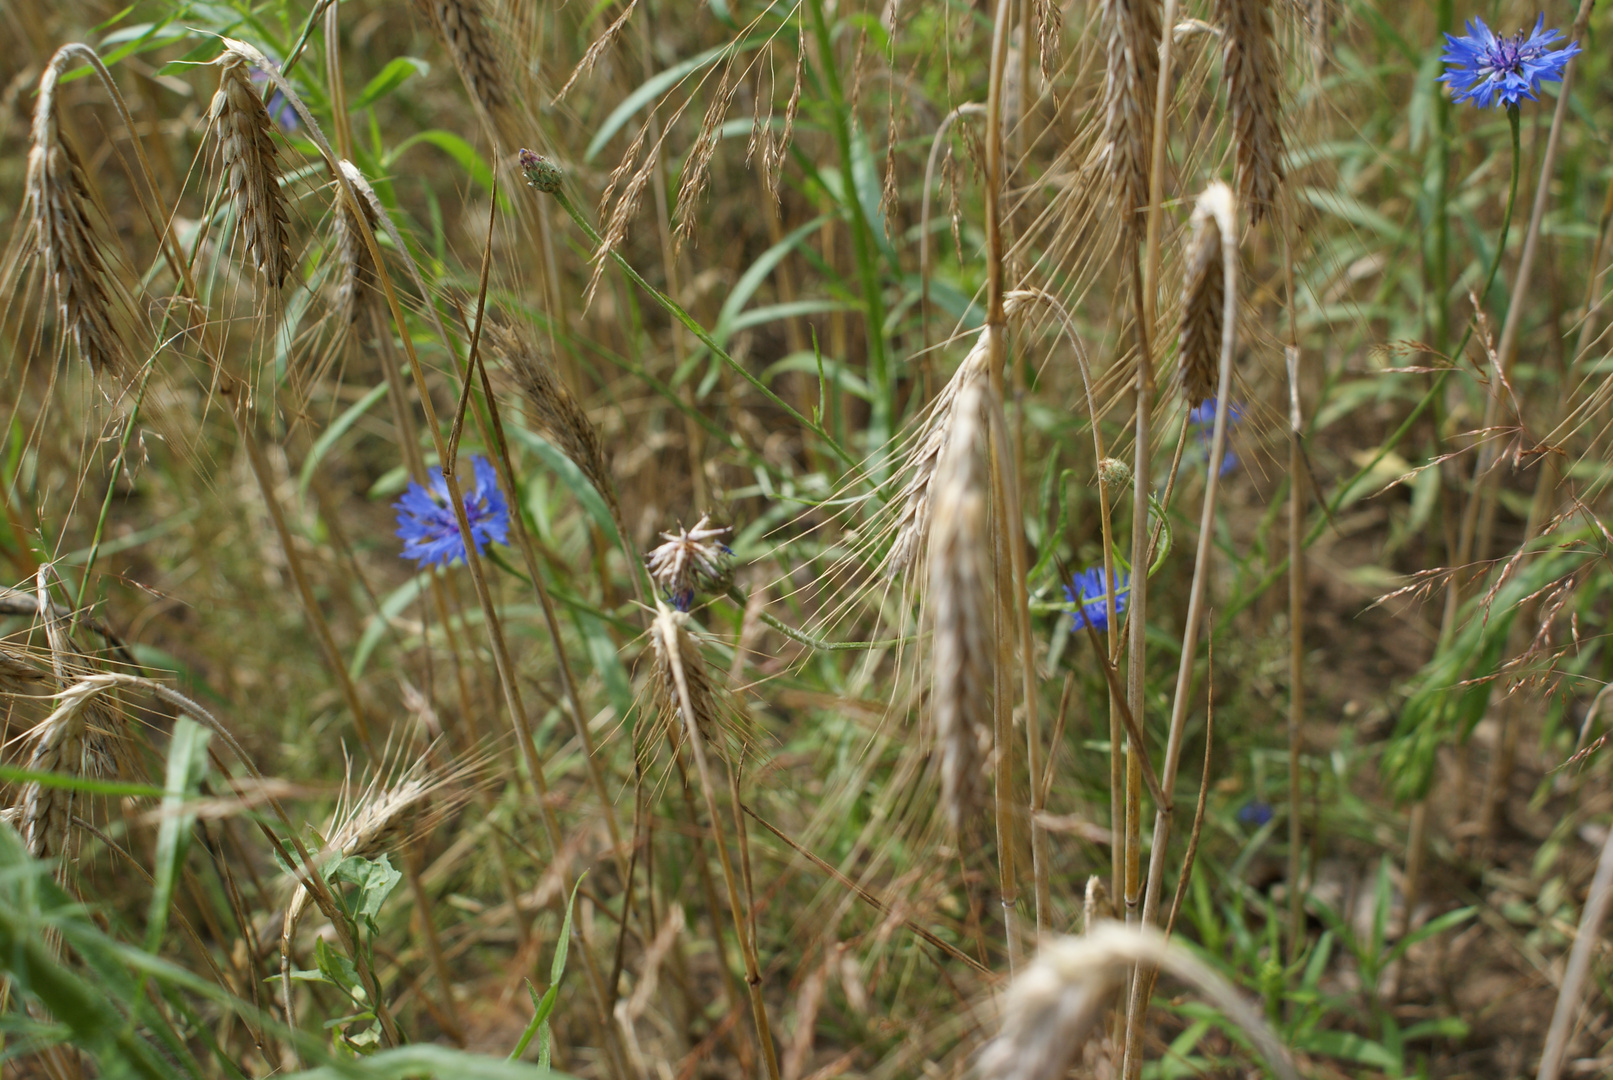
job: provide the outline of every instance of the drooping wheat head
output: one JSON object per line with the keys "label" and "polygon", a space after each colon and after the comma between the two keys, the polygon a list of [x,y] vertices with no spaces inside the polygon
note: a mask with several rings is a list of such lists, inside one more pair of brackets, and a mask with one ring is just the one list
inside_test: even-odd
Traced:
{"label": "drooping wheat head", "polygon": [[60,131],[56,87],[68,57],[65,50],[57,52],[41,76],[33,120],[26,184],[25,215],[29,218],[35,255],[42,261],[47,290],[52,294],[63,335],[72,339],[80,354],[93,370],[117,373],[124,365],[128,353],[112,301],[116,290],[90,217],[91,199],[80,159]]}
{"label": "drooping wheat head", "polygon": [[360,317],[366,297],[372,295],[377,283],[376,268],[364,235],[366,231],[373,236],[379,220],[367,196],[373,194],[363,176],[350,162],[342,160],[340,166],[357,196],[360,211],[356,214],[338,185],[336,189],[332,212],[333,244],[336,265],[332,280],[331,306],[344,324],[353,324]]}
{"label": "drooping wheat head", "polygon": [[1057,1080],[1065,1075],[1074,1057],[1102,1017],[1107,999],[1123,982],[1128,971],[1139,962],[1159,967],[1192,986],[1246,1035],[1280,1080],[1297,1080],[1297,1074],[1281,1043],[1258,1011],[1232,985],[1198,959],[1151,928],[1135,929],[1112,922],[1100,922],[1081,936],[1057,938],[1041,948],[1034,962],[1015,978],[1003,1000],[1001,1030],[979,1057],[979,1076],[984,1080]]}
{"label": "drooping wheat head", "polygon": [[454,64],[471,95],[487,114],[495,115],[509,102],[492,37],[487,28],[479,0],[417,0],[417,5],[447,49]]}
{"label": "drooping wheat head", "polygon": [[228,188],[239,223],[238,228],[251,262],[273,288],[282,288],[292,268],[286,200],[282,191],[272,132],[273,123],[262,96],[250,80],[251,57],[229,47],[220,58],[220,82],[211,104],[210,117]]}
{"label": "drooping wheat head", "polygon": [[1186,263],[1182,296],[1178,360],[1178,381],[1183,397],[1191,408],[1215,395],[1221,349],[1224,314],[1224,277],[1221,234],[1215,216],[1196,207],[1191,222],[1192,231]]}
{"label": "drooping wheat head", "polygon": [[722,714],[706,662],[689,627],[689,615],[659,602],[651,630],[655,659],[654,692],[662,723],[667,725],[675,741],[682,741],[683,691],[687,692],[689,712],[701,736],[708,745],[714,745],[720,733]]}
{"label": "drooping wheat head", "polygon": [[1284,177],[1282,163],[1284,144],[1281,126],[1280,69],[1274,41],[1270,0],[1216,0],[1216,15],[1222,29],[1223,67],[1233,124],[1239,198],[1248,208],[1250,224],[1257,223],[1273,204]]}
{"label": "drooping wheat head", "polygon": [[932,625],[932,679],[931,709],[940,764],[943,807],[952,829],[961,830],[977,802],[982,767],[991,751],[993,724],[990,695],[993,658],[993,580],[989,507],[990,502],[985,379],[969,379],[957,393],[946,444],[935,471],[930,499],[932,514],[927,554],[928,586],[926,597]]}
{"label": "drooping wheat head", "polygon": [[1150,160],[1159,63],[1160,19],[1157,0],[1103,0],[1102,18],[1106,40],[1107,74],[1105,85],[1105,154],[1115,202],[1125,221],[1131,221],[1148,205]]}
{"label": "drooping wheat head", "polygon": [[[77,777],[104,773],[110,756],[106,751],[115,714],[99,699],[112,688],[106,681],[89,678],[73,682],[57,694],[58,706],[26,736],[32,747],[26,766],[29,771]],[[49,786],[32,781],[23,787],[19,800],[22,810],[19,827],[31,855],[42,860],[65,854],[74,812],[75,792],[72,788]]]}
{"label": "drooping wheat head", "polygon": [[575,463],[606,501],[620,529],[620,513],[614,486],[598,431],[569,387],[563,382],[547,357],[515,330],[500,326],[489,328],[488,340],[526,399],[529,421]]}

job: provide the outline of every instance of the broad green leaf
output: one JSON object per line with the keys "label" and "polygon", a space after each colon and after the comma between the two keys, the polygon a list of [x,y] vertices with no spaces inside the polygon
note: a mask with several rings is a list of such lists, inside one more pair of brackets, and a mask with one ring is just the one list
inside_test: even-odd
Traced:
{"label": "broad green leaf", "polygon": [[566,486],[613,544],[620,545],[620,538],[606,501],[578,466],[566,455],[541,435],[511,423],[506,430],[514,441],[535,453]]}
{"label": "broad green leaf", "polygon": [[386,392],[386,383],[382,382],[368,391],[365,395],[343,412],[317,439],[305,459],[299,474],[298,490],[299,496],[305,495],[310,484],[312,477],[320,462],[335,444]]}
{"label": "broad green leaf", "polygon": [[367,108],[397,88],[414,75],[427,76],[431,67],[426,61],[412,57],[397,57],[392,60],[368,83],[355,101],[350,104],[351,111]]}
{"label": "broad green leaf", "polygon": [[169,750],[164,796],[161,805],[161,821],[158,831],[153,879],[154,883],[145,946],[154,954],[160,946],[167,926],[175,881],[184,862],[195,814],[186,810],[187,801],[197,793],[208,764],[206,751],[210,732],[182,714],[175,720]]}
{"label": "broad green leaf", "polygon": [[421,143],[433,146],[447,154],[469,174],[473,180],[485,190],[491,191],[493,176],[490,168],[477,150],[462,137],[439,129],[433,129],[413,135],[403,140],[383,158],[384,171],[393,171],[396,163],[406,151]]}

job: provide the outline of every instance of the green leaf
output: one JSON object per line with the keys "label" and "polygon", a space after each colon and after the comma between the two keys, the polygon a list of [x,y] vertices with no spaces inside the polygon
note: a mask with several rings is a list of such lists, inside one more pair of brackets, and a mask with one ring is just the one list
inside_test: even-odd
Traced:
{"label": "green leaf", "polygon": [[1392,964],[1417,944],[1456,926],[1474,917],[1477,909],[1473,907],[1465,907],[1441,915],[1408,934],[1395,945],[1390,954],[1388,962]]}
{"label": "green leaf", "polygon": [[370,617],[350,664],[350,675],[355,681],[360,677],[370,656],[388,630],[391,620],[399,616],[419,595],[428,585],[432,571],[425,571],[417,574],[385,598],[376,614]]}
{"label": "green leaf", "polygon": [[350,109],[356,110],[368,107],[400,86],[416,73],[423,76],[429,75],[430,67],[428,62],[414,57],[397,57],[392,60],[368,83],[355,101],[350,105]]}
{"label": "green leaf", "polygon": [[318,969],[330,983],[343,989],[350,996],[360,1000],[363,996],[364,992],[361,986],[356,968],[352,961],[335,950],[322,938],[317,938],[315,944],[316,964]]}
{"label": "green leaf", "polygon": [[1400,1062],[1388,1049],[1361,1036],[1346,1032],[1330,1031],[1310,1031],[1296,1034],[1291,1041],[1293,1047],[1304,1052],[1332,1057],[1386,1070],[1398,1070]]}
{"label": "green leaf", "polygon": [[384,854],[373,860],[352,856],[344,858],[333,870],[331,876],[337,880],[355,885],[360,891],[360,899],[357,911],[358,916],[373,920],[381,906],[402,879],[402,874],[392,867],[388,857]]}
{"label": "green leaf", "polygon": [[299,496],[305,495],[318,464],[335,444],[386,392],[386,383],[382,382],[373,388],[340,415],[320,436],[313,445],[305,459],[299,474],[298,489]]}
{"label": "green leaf", "polygon": [[184,862],[195,814],[186,810],[186,802],[197,793],[208,764],[206,752],[210,732],[182,714],[175,721],[169,749],[164,796],[161,805],[161,823],[159,827],[153,876],[154,882],[146,940],[147,951],[156,953],[161,944],[167,925],[175,881]]}
{"label": "green leaf", "polygon": [[401,142],[383,158],[384,171],[392,171],[396,162],[408,150],[417,144],[422,143],[433,146],[447,154],[466,171],[477,184],[490,192],[492,188],[492,172],[480,153],[468,142],[460,136],[438,129],[433,129],[413,135]]}
{"label": "green leaf", "polygon": [[634,91],[609,115],[593,137],[584,153],[584,162],[590,162],[620,129],[642,108],[690,74],[716,61],[731,50],[739,51],[761,43],[766,39],[728,43],[713,47],[665,70],[652,77]]}
{"label": "green leaf", "polygon": [[586,870],[575,882],[564,916],[551,966],[551,985],[539,999],[529,982],[527,987],[534,1004],[534,1016],[507,1060],[517,1061],[527,1048],[535,1034],[541,1034],[539,1047],[540,1067],[547,1070],[550,1060],[549,1035],[547,1021],[556,1004],[559,986],[566,966],[572,918],[576,896]]}
{"label": "green leaf", "polygon": [[582,471],[569,457],[542,436],[513,423],[508,425],[507,431],[514,441],[537,454],[575,496],[612,544],[619,546],[621,542],[614,520],[604,499]]}

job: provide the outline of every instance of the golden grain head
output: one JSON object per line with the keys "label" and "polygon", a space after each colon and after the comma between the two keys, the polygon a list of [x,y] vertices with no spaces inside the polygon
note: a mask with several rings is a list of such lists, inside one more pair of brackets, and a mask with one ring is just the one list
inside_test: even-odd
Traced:
{"label": "golden grain head", "polygon": [[932,683],[931,708],[940,763],[943,808],[954,831],[963,828],[978,801],[981,771],[992,746],[990,687],[993,654],[992,565],[988,507],[991,497],[987,461],[986,380],[974,377],[960,389],[953,412],[947,444],[935,472],[932,494],[933,512],[927,553],[928,589],[926,596],[932,627]]}
{"label": "golden grain head", "polygon": [[56,107],[56,84],[61,71],[59,53],[41,77],[34,118],[26,181],[26,200],[35,254],[41,262],[63,335],[73,341],[81,357],[96,371],[118,372],[125,364],[127,351],[113,304],[115,291],[91,217],[91,198],[80,160],[59,129]]}
{"label": "golden grain head", "polygon": [[1154,106],[1158,80],[1158,52],[1160,17],[1157,0],[1104,0],[1102,18],[1106,37],[1105,126],[1105,154],[1115,201],[1128,222],[1148,204]]}
{"label": "golden grain head", "polygon": [[473,99],[489,114],[495,114],[505,106],[507,101],[500,65],[478,0],[417,0],[417,4],[447,49],[454,64]]}
{"label": "golden grain head", "polygon": [[1280,90],[1281,72],[1274,42],[1270,0],[1216,0],[1216,15],[1222,31],[1223,65],[1233,123],[1239,197],[1247,207],[1251,224],[1257,223],[1273,204],[1284,178],[1282,163],[1284,148],[1281,120]]}
{"label": "golden grain head", "polygon": [[1178,385],[1189,406],[1194,407],[1214,396],[1219,366],[1224,314],[1224,278],[1220,230],[1213,215],[1195,214],[1184,276],[1178,352]]}
{"label": "golden grain head", "polygon": [[234,205],[241,239],[250,261],[272,287],[281,288],[290,275],[292,263],[286,202],[281,186],[273,135],[273,123],[261,94],[250,80],[251,58],[234,49],[227,49],[220,59],[220,84],[211,104],[210,116],[230,197]]}

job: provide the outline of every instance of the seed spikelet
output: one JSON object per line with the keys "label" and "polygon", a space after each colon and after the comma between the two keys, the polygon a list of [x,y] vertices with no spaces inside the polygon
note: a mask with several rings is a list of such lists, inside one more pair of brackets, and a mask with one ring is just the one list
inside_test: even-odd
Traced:
{"label": "seed spikelet", "polygon": [[261,95],[251,82],[248,69],[254,58],[228,47],[220,60],[220,85],[212,101],[210,114],[231,199],[235,205],[241,235],[251,262],[274,288],[283,287],[292,267],[285,200],[281,187],[272,133],[273,123]]}
{"label": "seed spikelet", "polygon": [[1280,73],[1274,44],[1270,0],[1216,0],[1216,16],[1223,30],[1223,72],[1226,79],[1236,147],[1238,194],[1248,208],[1250,223],[1255,225],[1271,207],[1284,178],[1282,167],[1284,144],[1281,128]]}

